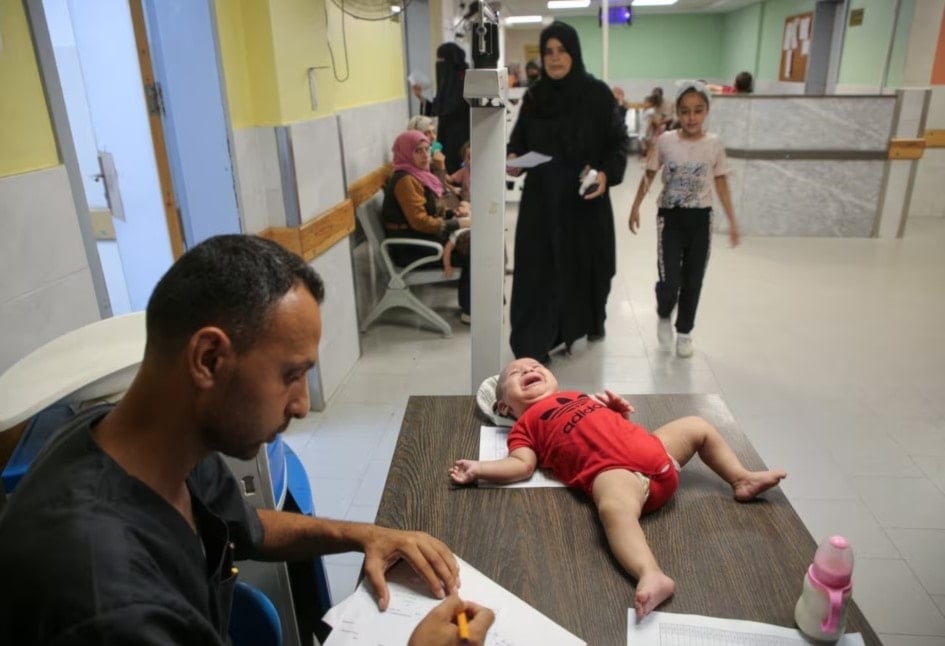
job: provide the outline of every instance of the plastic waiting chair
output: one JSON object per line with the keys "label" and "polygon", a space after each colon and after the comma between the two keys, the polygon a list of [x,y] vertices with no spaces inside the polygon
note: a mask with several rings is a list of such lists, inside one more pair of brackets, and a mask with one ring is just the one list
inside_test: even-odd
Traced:
{"label": "plastic waiting chair", "polygon": [[283,646],[283,634],[280,616],[271,600],[259,589],[242,581],[237,581],[234,590],[228,633],[233,646]]}
{"label": "plastic waiting chair", "polygon": [[[368,315],[360,328],[363,333],[386,311],[396,307],[409,309],[437,328],[447,337],[452,336],[452,328],[442,317],[417,297],[410,289],[414,286],[456,281],[462,270],[457,268],[452,278],[445,277],[442,268],[430,267],[428,263],[441,260],[444,248],[438,242],[400,238],[386,238],[381,219],[381,212],[384,196],[383,189],[379,191],[356,209],[356,216],[367,238],[372,253],[380,257],[385,270],[389,277],[384,294]],[[397,266],[390,257],[389,248],[396,246],[424,247],[429,249],[430,254],[413,262],[405,267]]]}

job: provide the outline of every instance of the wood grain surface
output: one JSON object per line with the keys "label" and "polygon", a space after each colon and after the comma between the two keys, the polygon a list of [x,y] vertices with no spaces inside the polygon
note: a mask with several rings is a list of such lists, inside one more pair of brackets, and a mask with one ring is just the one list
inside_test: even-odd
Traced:
{"label": "wood grain surface", "polygon": [[[451,485],[446,472],[456,458],[477,458],[480,419],[472,396],[413,396],[409,400],[376,521],[383,526],[426,531],[447,543],[461,558],[593,646],[626,645],[626,609],[632,606],[634,583],[611,556],[591,502],[580,492],[563,489],[458,488]],[[793,627],[793,612],[804,575],[817,546],[779,487],[765,493],[764,500],[743,504],[733,501],[730,488],[695,457],[682,471],[679,491],[665,507],[643,518],[644,531],[664,571],[677,581],[676,595],[659,610],[750,620]],[[634,420],[652,430],[675,418],[698,414],[717,426],[747,467],[757,469],[764,463],[739,430],[723,401],[717,395],[639,395],[627,397],[636,408]],[[862,632],[867,645],[881,643],[854,604],[848,613],[847,632]]]}

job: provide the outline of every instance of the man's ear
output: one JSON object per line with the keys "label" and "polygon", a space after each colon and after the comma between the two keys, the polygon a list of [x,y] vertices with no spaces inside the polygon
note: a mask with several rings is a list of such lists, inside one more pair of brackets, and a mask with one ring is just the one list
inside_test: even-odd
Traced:
{"label": "man's ear", "polygon": [[221,328],[211,326],[200,329],[191,336],[188,346],[187,360],[189,371],[197,388],[211,388],[219,378],[221,369],[234,353],[233,345],[227,334]]}

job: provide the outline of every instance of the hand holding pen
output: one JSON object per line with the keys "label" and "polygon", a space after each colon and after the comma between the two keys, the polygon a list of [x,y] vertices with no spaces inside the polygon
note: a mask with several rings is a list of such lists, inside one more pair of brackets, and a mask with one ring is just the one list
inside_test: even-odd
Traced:
{"label": "hand holding pen", "polygon": [[461,645],[480,646],[485,643],[485,636],[495,617],[491,610],[474,603],[461,600],[457,595],[451,595],[423,618],[412,634],[407,646],[457,646]]}

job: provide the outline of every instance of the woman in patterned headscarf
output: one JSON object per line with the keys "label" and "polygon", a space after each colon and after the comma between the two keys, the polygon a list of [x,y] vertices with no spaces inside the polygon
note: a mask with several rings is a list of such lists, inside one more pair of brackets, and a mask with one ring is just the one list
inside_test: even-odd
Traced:
{"label": "woman in patterned headscarf", "polygon": [[[516,228],[513,282],[510,313],[511,347],[516,357],[534,357],[547,363],[550,351],[563,342],[567,347],[585,335],[590,342],[603,338],[606,304],[616,264],[615,237],[609,187],[621,182],[625,170],[628,136],[610,87],[586,73],[577,34],[571,26],[556,21],[541,32],[540,41],[543,62],[541,79],[527,91],[508,145],[509,159],[533,151],[552,156],[552,160],[527,170]],[[598,180],[583,195],[579,194],[582,173],[587,167],[598,171]]]}

